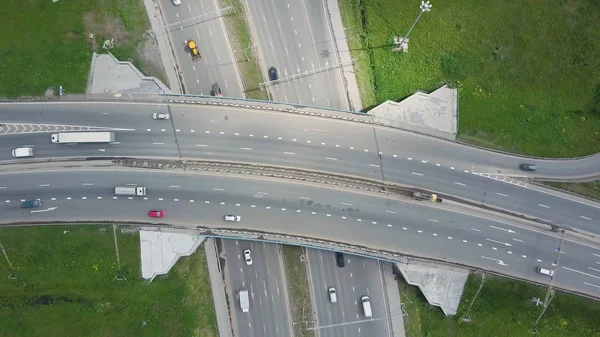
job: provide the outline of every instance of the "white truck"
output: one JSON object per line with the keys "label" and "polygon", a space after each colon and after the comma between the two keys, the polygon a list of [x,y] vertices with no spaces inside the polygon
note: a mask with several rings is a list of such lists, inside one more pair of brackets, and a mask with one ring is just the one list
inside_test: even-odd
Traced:
{"label": "white truck", "polygon": [[62,132],[62,133],[51,134],[51,142],[60,144],[71,143],[109,143],[115,141],[115,136],[114,132]]}
{"label": "white truck", "polygon": [[239,293],[239,299],[240,305],[242,312],[246,313],[249,312],[249,301],[248,290],[240,290]]}
{"label": "white truck", "polygon": [[146,196],[147,194],[146,187],[142,186],[116,186],[115,189],[115,194],[117,195],[138,196]]}

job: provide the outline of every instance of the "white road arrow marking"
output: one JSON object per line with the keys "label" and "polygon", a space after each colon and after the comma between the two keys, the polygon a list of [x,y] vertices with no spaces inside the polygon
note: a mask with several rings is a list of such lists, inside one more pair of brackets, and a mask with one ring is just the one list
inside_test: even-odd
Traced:
{"label": "white road arrow marking", "polygon": [[496,261],[497,264],[504,266],[508,266],[508,264],[506,264],[501,260],[488,257],[484,256],[481,256],[481,258],[490,260],[495,261]]}
{"label": "white road arrow marking", "polygon": [[489,227],[491,228],[500,230],[505,231],[512,234],[512,233],[516,233],[516,232],[510,229],[507,229],[494,226],[490,225]]}
{"label": "white road arrow marking", "polygon": [[47,209],[41,210],[35,210],[29,211],[32,213],[45,212],[52,211],[58,208],[56,207],[52,207]]}
{"label": "white road arrow marking", "polygon": [[505,246],[509,246],[508,247],[512,246],[512,245],[506,242],[502,242],[494,240],[487,238],[485,239],[488,241],[493,242],[499,244],[501,244]]}

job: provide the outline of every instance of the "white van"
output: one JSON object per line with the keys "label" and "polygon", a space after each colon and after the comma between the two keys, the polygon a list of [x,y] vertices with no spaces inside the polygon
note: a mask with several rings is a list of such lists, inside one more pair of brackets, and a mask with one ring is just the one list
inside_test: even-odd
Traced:
{"label": "white van", "polygon": [[539,274],[550,276],[554,276],[554,270],[551,270],[540,267],[537,267],[536,270]]}
{"label": "white van", "polygon": [[29,147],[19,147],[21,148],[17,148],[12,151],[12,156],[15,158],[28,157],[32,157],[33,155],[33,148]]}
{"label": "white van", "polygon": [[334,287],[330,287],[328,290],[329,295],[331,303],[335,303],[337,302],[337,298],[336,289]]}
{"label": "white van", "polygon": [[371,318],[372,316],[372,312],[370,302],[370,300],[368,296],[363,296],[361,299],[362,304],[364,313],[366,317]]}

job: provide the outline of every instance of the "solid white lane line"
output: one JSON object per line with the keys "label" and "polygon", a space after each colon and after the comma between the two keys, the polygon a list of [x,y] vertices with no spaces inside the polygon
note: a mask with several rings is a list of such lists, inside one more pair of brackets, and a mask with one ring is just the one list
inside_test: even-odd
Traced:
{"label": "solid white lane line", "polygon": [[551,208],[549,206],[542,204],[537,204],[541,207],[547,208]]}
{"label": "solid white lane line", "polygon": [[245,150],[252,151],[252,149],[250,148],[240,148],[241,150]]}
{"label": "solid white lane line", "polygon": [[579,216],[582,218],[588,220],[593,220],[591,218],[584,216]]}
{"label": "solid white lane line", "polygon": [[331,160],[337,161],[337,158],[331,157],[326,157],[326,159]]}
{"label": "solid white lane line", "polygon": [[82,183],[83,186],[92,186],[95,184],[91,183]]}
{"label": "solid white lane line", "polygon": [[481,230],[473,228],[469,228],[474,231],[481,232]]}
{"label": "solid white lane line", "polygon": [[513,238],[512,240],[523,243],[524,241],[519,239]]}
{"label": "solid white lane line", "polygon": [[164,143],[154,142],[153,145],[164,145]]}
{"label": "solid white lane line", "polygon": [[197,147],[206,147],[209,145],[201,144],[196,144]]}
{"label": "solid white lane line", "polygon": [[294,152],[284,152],[284,154],[292,155],[296,155],[295,154]]}
{"label": "solid white lane line", "polygon": [[369,164],[369,166],[374,167],[379,167],[379,165],[373,164]]}
{"label": "solid white lane line", "polygon": [[423,176],[423,174],[415,172],[412,172],[413,175]]}
{"label": "solid white lane line", "polygon": [[433,219],[428,219],[428,221],[432,222],[436,222],[436,223],[440,221]]}
{"label": "solid white lane line", "polygon": [[213,188],[214,191],[224,191],[224,189],[220,188]]}
{"label": "solid white lane line", "polygon": [[39,187],[48,187],[51,185],[49,184],[40,184]]}
{"label": "solid white lane line", "polygon": [[507,195],[500,193],[495,193],[498,195],[503,197],[507,197]]}
{"label": "solid white lane line", "polygon": [[463,183],[457,182],[453,182],[456,184],[462,186],[467,186]]}

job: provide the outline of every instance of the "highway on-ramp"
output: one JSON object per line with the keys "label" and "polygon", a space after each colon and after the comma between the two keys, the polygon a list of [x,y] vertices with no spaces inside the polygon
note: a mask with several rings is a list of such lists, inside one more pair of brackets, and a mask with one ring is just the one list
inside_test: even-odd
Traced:
{"label": "highway on-ramp", "polygon": [[[309,185],[236,176],[225,176],[132,169],[125,170],[114,167],[103,169],[70,169],[33,171],[14,173],[4,172],[0,174],[0,211],[2,224],[70,221],[89,222],[115,221],[119,222],[176,224],[180,226],[243,229],[319,238],[382,250],[458,263],[542,282],[548,282],[547,278],[534,273],[537,266],[552,268],[561,239],[547,233],[512,226],[504,221],[496,221],[483,216],[473,217],[465,211],[455,210],[427,202],[423,203],[345,190],[338,190]],[[565,240],[554,282],[555,286],[595,295],[600,284],[600,274],[596,270],[599,253],[596,249]],[[147,197],[114,196],[114,186],[138,183],[149,188]],[[42,206],[36,209],[21,209],[21,201],[35,198],[42,199]],[[148,218],[148,210],[166,210],[167,216],[163,219]],[[227,222],[222,219],[225,214],[235,214],[243,217],[240,223]]]}
{"label": "highway on-ramp", "polygon": [[[516,169],[521,161],[538,162],[539,170],[536,174],[560,175],[567,177],[596,174],[598,170],[599,155],[576,160],[530,160],[390,128],[372,126],[344,121],[246,109],[156,104],[89,103],[51,104],[6,104],[0,105],[0,122],[25,125],[13,134],[0,135],[0,160],[11,160],[11,150],[18,146],[34,145],[37,159],[82,156],[126,156],[204,159],[259,163],[309,169],[350,175],[420,187],[548,220],[560,225],[581,229],[596,234],[600,233],[600,207],[597,203],[543,189],[506,177],[495,179],[484,177],[482,173],[511,174],[522,175]],[[26,125],[70,125],[114,128],[117,135],[116,144],[82,144],[75,146],[51,144],[49,140],[51,129],[29,133],[25,133]],[[168,121],[156,121],[151,118],[152,112],[170,112],[173,118]]]}

